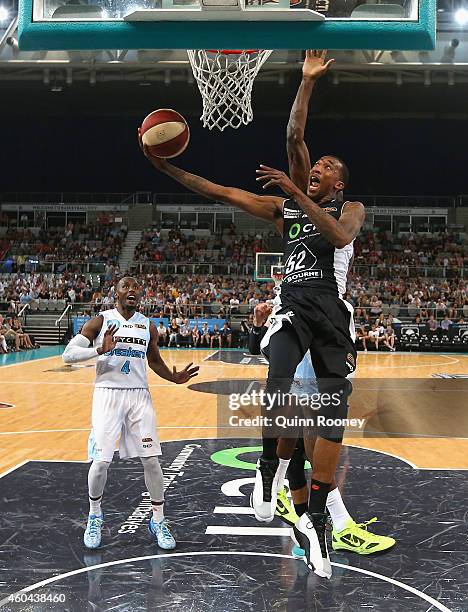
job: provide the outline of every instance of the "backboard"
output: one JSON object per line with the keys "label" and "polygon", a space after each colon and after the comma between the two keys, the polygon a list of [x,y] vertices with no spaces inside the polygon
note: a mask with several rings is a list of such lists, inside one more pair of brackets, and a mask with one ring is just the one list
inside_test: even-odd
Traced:
{"label": "backboard", "polygon": [[275,276],[282,271],[283,267],[282,263],[283,257],[283,253],[263,252],[256,253],[254,277],[256,281],[267,282],[275,281]]}
{"label": "backboard", "polygon": [[436,16],[436,0],[20,0],[19,13],[19,47],[24,50],[173,49],[305,49],[309,48],[402,50],[433,49],[435,44]]}

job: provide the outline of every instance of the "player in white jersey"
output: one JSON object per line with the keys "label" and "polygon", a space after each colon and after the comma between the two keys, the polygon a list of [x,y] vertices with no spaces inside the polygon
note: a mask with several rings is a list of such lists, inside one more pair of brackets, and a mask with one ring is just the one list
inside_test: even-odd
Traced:
{"label": "player in white jersey", "polygon": [[158,332],[153,323],[137,311],[140,294],[138,282],[133,277],[123,277],[116,286],[117,299],[116,308],[101,313],[87,322],[79,333],[70,341],[63,354],[63,359],[66,364],[97,358],[95,386],[92,409],[92,429],[89,440],[88,453],[91,464],[88,476],[88,484],[90,509],[83,543],[89,548],[96,548],[100,545],[103,520],[101,502],[107,478],[107,472],[118,442],[120,458],[140,457],[143,465],[145,482],[151,497],[152,513],[149,525],[149,533],[161,548],[168,550],[175,548],[176,543],[164,514],[164,488],[162,471],[157,457],[162,454],[156,427],[156,419],[148,386],[146,362],[153,371],[164,379],[181,385],[197,375],[199,368],[190,363],[182,371],[170,370],[162,358],[158,348]]}

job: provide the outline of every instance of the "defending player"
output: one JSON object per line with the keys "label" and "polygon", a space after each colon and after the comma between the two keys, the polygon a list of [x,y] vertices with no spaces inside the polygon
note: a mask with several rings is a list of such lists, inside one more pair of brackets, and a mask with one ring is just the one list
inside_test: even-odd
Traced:
{"label": "defending player", "polygon": [[[359,202],[343,202],[341,196],[350,175],[345,165],[337,156],[325,155],[314,164],[308,175],[307,195],[283,172],[261,164],[258,180],[264,181],[264,187],[279,187],[289,197],[261,196],[239,189],[218,185],[174,166],[166,161],[152,157],[139,139],[141,148],[154,167],[172,177],[189,189],[208,197],[237,207],[258,217],[271,221],[283,235],[285,273],[281,293],[282,304],[264,340],[269,357],[269,368],[266,392],[272,397],[280,398],[289,392],[296,368],[306,352],[310,350],[320,392],[323,396],[340,397],[338,404],[325,406],[316,414],[325,418],[325,422],[346,417],[348,398],[352,388],[346,376],[355,369],[356,353],[350,334],[350,313],[340,296],[345,290],[347,270],[352,257],[352,244],[364,221],[364,206]],[[313,469],[308,509],[295,527],[296,535],[306,551],[308,566],[321,576],[332,577],[325,535],[327,516],[325,511],[326,501],[340,453],[344,427],[322,426],[311,454]],[[277,448],[276,436],[263,432],[263,453],[258,463],[253,498],[254,512],[258,519],[268,522],[273,519],[277,496],[295,445],[294,435]],[[309,94],[298,96],[295,106],[306,119]],[[321,74],[330,65],[322,63]],[[275,401],[273,411],[280,407]]]}
{"label": "defending player", "polygon": [[88,480],[90,510],[84,538],[85,545],[89,548],[96,548],[100,545],[103,520],[101,502],[107,478],[108,468],[113,458],[115,448],[120,436],[119,449],[121,458],[140,457],[143,465],[145,482],[151,497],[153,513],[149,523],[149,532],[160,547],[167,550],[175,549],[176,543],[167,521],[164,517],[164,496],[163,475],[157,456],[162,454],[157,432],[155,415],[148,386],[146,360],[150,368],[163,379],[182,385],[196,375],[199,369],[190,363],[182,371],[168,369],[159,352],[157,329],[149,319],[137,311],[140,294],[138,282],[133,277],[123,277],[116,286],[117,300],[116,308],[104,311],[87,322],[80,333],[71,340],[63,354],[63,361],[68,364],[91,359],[97,357],[95,386],[92,409],[92,430],[90,435],[88,452],[91,463]]}
{"label": "defending player", "polygon": [[[395,545],[395,540],[390,537],[377,535],[367,530],[367,526],[378,519],[374,518],[364,523],[356,523],[348,512],[334,478],[326,501],[326,507],[332,522],[332,546],[334,550],[344,550],[364,555],[382,552],[389,549]],[[297,441],[293,454],[286,473],[293,502],[294,510],[291,506],[285,488],[281,489],[278,493],[277,505],[275,514],[292,527],[307,510],[307,503],[309,495],[305,471],[306,456],[303,437],[300,437]],[[253,325],[249,335],[248,350],[253,355],[261,353],[261,340],[267,332],[269,323],[268,319],[273,311],[272,305],[265,303],[260,303],[255,307]],[[311,396],[318,392],[315,374],[309,350],[297,368],[294,377],[291,393],[302,395],[307,394]],[[293,556],[300,558],[305,557],[305,551],[296,545],[292,551]]]}

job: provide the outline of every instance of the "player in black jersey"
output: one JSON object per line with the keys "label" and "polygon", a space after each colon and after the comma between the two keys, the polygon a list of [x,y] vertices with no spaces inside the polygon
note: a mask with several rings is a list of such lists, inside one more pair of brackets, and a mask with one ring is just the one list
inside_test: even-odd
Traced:
{"label": "player in black jersey", "polygon": [[[289,392],[296,368],[309,348],[321,395],[339,398],[337,405],[323,406],[317,414],[322,422],[312,455],[313,470],[308,509],[297,526],[297,535],[306,551],[308,566],[321,576],[330,577],[331,571],[325,539],[325,504],[339,456],[344,428],[334,425],[334,419],[346,417],[350,384],[345,377],[355,369],[356,353],[349,329],[351,315],[341,297],[352,252],[352,242],[359,232],[364,220],[364,208],[360,202],[342,202],[342,192],[348,180],[348,169],[340,159],[332,155],[322,157],[310,168],[304,181],[308,155],[303,138],[310,96],[315,82],[329,67],[324,55],[309,52],[304,67],[304,77],[291,113],[293,128],[288,135],[291,173],[297,185],[284,172],[262,165],[257,172],[264,188],[278,186],[289,197],[262,196],[236,188],[219,185],[174,166],[166,160],[153,158],[139,138],[141,149],[154,167],[172,177],[187,188],[208,197],[237,207],[253,215],[272,222],[283,236],[285,259],[285,278],[281,293],[281,307],[275,314],[275,320],[264,340],[263,347],[270,359],[266,393],[278,398]],[[258,463],[253,498],[253,506],[256,518],[266,522],[273,520],[276,504],[277,492],[281,487],[295,444],[295,435],[282,438],[277,447],[277,437],[273,432],[263,431],[263,453]],[[280,409],[279,401],[273,401],[273,415]],[[307,75],[308,61],[314,65]]]}
{"label": "player in black jersey", "polygon": [[[356,368],[356,352],[350,328],[352,321],[352,308],[341,299],[346,289],[346,277],[353,255],[352,243],[364,222],[364,208],[360,202],[343,202],[342,193],[349,179],[349,171],[342,160],[332,155],[323,156],[312,165],[304,137],[310,97],[318,78],[327,72],[333,60],[326,61],[326,52],[307,51],[303,69],[303,77],[291,111],[287,135],[288,160],[291,180],[283,173],[263,166],[258,173],[264,187],[279,186],[290,195],[290,180],[302,190],[300,197],[295,191],[292,198],[284,203],[283,218],[284,279],[281,288],[281,308],[275,312],[275,322],[269,332],[270,364],[273,357],[278,365],[274,372],[269,372],[269,380],[278,377],[277,383],[271,388],[284,387],[280,378],[288,370],[291,354],[299,343],[302,355],[309,347],[320,393],[341,393],[341,402],[334,410],[322,408],[320,412],[327,416],[342,417],[347,416],[347,398],[351,390],[346,378]],[[325,505],[338,460],[344,428],[322,426],[311,432],[304,431],[304,443],[313,468],[307,512],[302,515],[294,530],[301,547],[306,550],[308,566],[320,575],[330,577],[331,573],[325,537]],[[327,213],[330,220],[328,226],[321,216],[322,211]],[[287,361],[279,356],[286,352],[288,356]],[[322,561],[319,557],[318,547],[321,551]]]}

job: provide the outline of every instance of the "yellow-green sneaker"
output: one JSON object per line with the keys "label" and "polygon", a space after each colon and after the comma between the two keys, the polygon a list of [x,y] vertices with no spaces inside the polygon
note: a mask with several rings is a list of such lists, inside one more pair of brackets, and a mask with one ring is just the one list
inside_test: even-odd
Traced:
{"label": "yellow-green sneaker", "polygon": [[280,517],[287,525],[292,526],[297,522],[299,518],[296,513],[287,495],[286,487],[283,487],[279,492],[278,490],[277,503],[275,513],[275,515]]}
{"label": "yellow-green sneaker", "polygon": [[377,521],[377,516],[368,521],[363,523],[355,523],[351,518],[348,522],[346,528],[339,532],[333,529],[332,534],[332,544],[333,550],[344,550],[358,553],[356,554],[366,555],[384,551],[389,549],[394,546],[396,542],[393,538],[386,536],[381,536],[368,531],[367,526]]}

